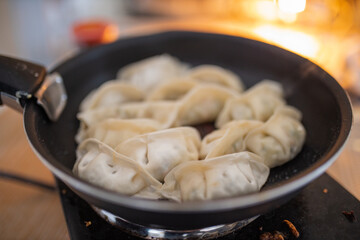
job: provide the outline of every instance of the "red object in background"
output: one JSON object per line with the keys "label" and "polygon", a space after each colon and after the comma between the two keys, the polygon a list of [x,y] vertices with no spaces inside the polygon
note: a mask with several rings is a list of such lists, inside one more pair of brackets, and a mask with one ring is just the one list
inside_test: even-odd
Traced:
{"label": "red object in background", "polygon": [[79,22],[74,24],[72,29],[76,40],[80,45],[87,46],[93,46],[106,43],[113,42],[118,38],[119,34],[119,29],[115,24],[104,21],[98,20],[92,20],[88,21]]}

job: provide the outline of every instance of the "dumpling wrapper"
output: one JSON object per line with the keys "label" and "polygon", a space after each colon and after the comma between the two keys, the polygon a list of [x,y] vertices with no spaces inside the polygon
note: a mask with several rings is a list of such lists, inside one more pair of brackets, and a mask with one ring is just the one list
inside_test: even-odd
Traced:
{"label": "dumpling wrapper", "polygon": [[94,125],[88,129],[83,131],[80,130],[76,137],[78,143],[82,142],[85,138],[94,138],[108,145],[113,148],[125,140],[135,136],[147,133],[156,131],[161,129],[161,124],[155,120],[149,119],[107,119],[103,121]]}
{"label": "dumpling wrapper", "polygon": [[215,126],[219,128],[228,122],[234,120],[254,120],[265,121],[271,117],[277,107],[285,105],[285,101],[283,98],[283,90],[282,85],[278,83],[270,80],[263,80],[245,92],[240,96],[235,98],[229,99],[226,103],[224,108],[221,112],[217,118]]}
{"label": "dumpling wrapper", "polygon": [[146,100],[177,100],[181,98],[194,87],[200,85],[213,84],[218,86],[225,87],[238,92],[244,92],[244,87],[242,81],[238,76],[230,71],[215,65],[200,65],[189,70],[188,74],[181,78],[176,78],[171,81],[167,81],[155,87],[153,91],[147,96]]}
{"label": "dumpling wrapper", "polygon": [[118,153],[105,144],[95,139],[87,139],[77,148],[77,159],[73,169],[74,174],[87,181],[95,185],[124,194],[131,196],[136,196],[144,198],[157,199],[160,197],[159,190],[162,184],[142,168],[141,165],[125,156]]}
{"label": "dumpling wrapper", "polygon": [[263,125],[263,122],[258,121],[254,120],[239,120],[237,121],[232,121],[223,126],[222,128],[214,131],[205,136],[201,144],[200,159],[207,159],[238,152],[245,151],[246,147],[244,141],[247,134],[253,129]]}
{"label": "dumpling wrapper", "polygon": [[117,78],[134,86],[146,93],[150,91],[163,82],[170,81],[174,78],[184,75],[188,71],[188,66],[177,59],[167,54],[155,56],[139,61],[138,61],[121,68],[117,74]]}
{"label": "dumpling wrapper", "polygon": [[98,123],[110,118],[119,119],[128,119],[145,118],[152,119],[157,121],[161,124],[162,128],[167,128],[171,126],[175,120],[178,108],[178,103],[171,101],[155,101],[153,102],[143,102],[125,103],[118,106],[113,106],[100,108],[79,113],[77,117],[86,128],[90,127]]}
{"label": "dumpling wrapper", "polygon": [[289,106],[284,106],[278,108],[269,120],[259,127],[249,132],[245,139],[246,149],[259,155],[264,158],[265,164],[271,168],[284,164],[295,157],[301,150],[305,140],[306,135],[306,131],[304,127],[301,123],[302,116],[300,111],[293,107]]}
{"label": "dumpling wrapper", "polygon": [[164,183],[161,189],[161,194],[165,197],[180,202],[199,200],[207,200],[244,195],[245,194],[259,191],[269,176],[269,168],[262,163],[263,159],[257,155],[247,152],[240,152],[200,161],[193,161],[182,163],[169,172],[165,178]]}
{"label": "dumpling wrapper", "polygon": [[160,181],[162,181],[167,173],[173,168],[182,162],[193,161],[197,161],[199,156],[199,152],[201,141],[200,136],[195,128],[187,127],[178,127],[180,128],[175,128],[163,130],[133,137],[119,144],[115,149],[118,152],[129,157],[137,162],[155,178]]}
{"label": "dumpling wrapper", "polygon": [[214,65],[200,65],[198,66],[193,68],[189,70],[187,77],[200,83],[210,83],[217,84],[221,86],[231,88],[229,89],[235,90],[239,92],[243,92],[244,91],[244,87],[241,78],[232,72],[228,70],[218,66]]}
{"label": "dumpling wrapper", "polygon": [[88,94],[86,98],[81,102],[80,107],[80,111],[84,111],[104,107],[115,106],[127,102],[136,102],[144,100],[145,95],[142,91],[131,85],[124,83],[120,81],[116,81],[112,80],[114,81],[109,81],[104,83],[100,87]]}
{"label": "dumpling wrapper", "polygon": [[160,84],[156,87],[154,89],[146,98],[147,101],[157,101],[162,100],[173,101],[178,100],[183,97],[193,88],[198,85],[199,85],[199,83],[193,80],[187,79],[173,79],[175,80],[165,82],[161,84]]}
{"label": "dumpling wrapper", "polygon": [[179,101],[178,100],[179,106],[176,119],[173,126],[178,126],[191,125],[203,123],[210,122],[214,121],[220,112],[224,105],[227,100],[238,96],[238,93],[227,88],[212,84],[207,84],[205,85],[200,85],[194,88],[189,92]]}
{"label": "dumpling wrapper", "polygon": [[125,103],[118,106],[106,107],[82,112],[77,115],[78,119],[82,122],[85,128],[89,127],[104,120],[109,118],[124,119],[147,118],[159,121],[163,128],[175,127],[189,125],[204,123],[214,121],[224,105],[227,99],[237,97],[238,93],[227,88],[211,84],[204,84],[193,88],[181,99],[177,101],[151,101],[135,103]]}

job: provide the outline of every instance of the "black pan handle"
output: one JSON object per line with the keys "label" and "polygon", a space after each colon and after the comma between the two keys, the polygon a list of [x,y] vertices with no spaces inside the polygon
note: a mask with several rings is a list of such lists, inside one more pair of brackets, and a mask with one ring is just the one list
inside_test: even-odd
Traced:
{"label": "black pan handle", "polygon": [[36,98],[39,105],[43,107],[48,117],[54,121],[58,119],[66,104],[67,97],[61,76],[59,74],[55,73],[48,75],[44,66],[4,56],[0,56],[0,105],[5,104],[21,112],[26,103],[29,99]]}
{"label": "black pan handle", "polygon": [[46,70],[43,66],[21,60],[10,58],[11,57],[0,56],[0,104],[5,104],[17,110],[22,109],[27,99],[31,98],[40,87],[45,78],[46,74]]}

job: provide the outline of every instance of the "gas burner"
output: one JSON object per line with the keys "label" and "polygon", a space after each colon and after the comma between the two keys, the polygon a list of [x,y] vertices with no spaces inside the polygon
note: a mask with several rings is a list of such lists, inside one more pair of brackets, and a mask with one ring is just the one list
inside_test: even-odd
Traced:
{"label": "gas burner", "polygon": [[98,208],[94,206],[91,206],[97,214],[108,222],[112,225],[117,227],[130,235],[146,239],[212,239],[220,237],[227,235],[244,227],[256,219],[258,216],[235,222],[235,223],[213,226],[200,229],[184,230],[172,230],[145,226],[130,222],[105,210]]}

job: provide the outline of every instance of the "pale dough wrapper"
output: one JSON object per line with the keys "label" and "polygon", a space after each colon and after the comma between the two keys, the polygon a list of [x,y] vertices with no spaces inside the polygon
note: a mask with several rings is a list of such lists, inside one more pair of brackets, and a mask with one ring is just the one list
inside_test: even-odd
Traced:
{"label": "pale dough wrapper", "polygon": [[78,144],[87,138],[94,138],[108,145],[113,148],[125,140],[135,136],[147,133],[156,131],[161,129],[161,124],[155,120],[149,119],[114,119],[110,118],[112,119],[107,119],[90,127],[90,128],[79,133],[76,137]]}
{"label": "pale dough wrapper", "polygon": [[192,161],[196,161],[198,160],[201,141],[200,136],[196,129],[189,127],[180,127],[178,128],[172,128],[133,137],[119,144],[115,149],[118,152],[127,156],[137,162],[155,178],[160,181],[162,181],[167,173],[174,167],[183,162]]}
{"label": "pale dough wrapper", "polygon": [[200,161],[193,161],[182,163],[169,172],[169,174],[165,177],[164,184],[161,189],[161,194],[165,197],[179,202],[199,200],[206,200],[229,197],[238,196],[253,192],[259,191],[269,176],[269,168],[263,163],[263,159],[257,155],[247,152],[240,152]]}
{"label": "pale dough wrapper", "polygon": [[305,140],[306,134],[305,128],[301,123],[302,116],[300,111],[293,107],[289,106],[283,106],[278,108],[268,121],[261,126],[249,132],[245,139],[246,149],[259,155],[264,158],[265,164],[271,168],[284,164],[295,157],[301,150]]}
{"label": "pale dough wrapper", "polygon": [[213,84],[206,84],[197,86],[192,89],[179,101],[179,107],[175,121],[173,126],[178,126],[191,125],[214,121],[228,99],[234,98],[239,95],[237,92],[225,87],[218,86]]}
{"label": "pale dough wrapper", "polygon": [[218,66],[214,65],[200,65],[198,66],[193,68],[189,70],[189,72],[187,76],[189,79],[192,79],[201,83],[212,83],[217,84],[221,86],[227,87],[236,91],[240,92],[244,91],[244,87],[241,78],[232,72],[228,70]]}
{"label": "pale dough wrapper", "polygon": [[229,99],[226,103],[224,108],[221,112],[217,118],[215,126],[219,128],[228,122],[234,120],[253,120],[266,121],[273,113],[276,108],[280,106],[285,105],[285,101],[283,98],[283,91],[282,86],[278,83],[273,81],[267,80],[262,81],[243,93],[241,96],[235,98]]}
{"label": "pale dough wrapper", "polygon": [[200,159],[207,159],[217,157],[223,155],[244,151],[246,147],[244,141],[247,134],[253,129],[263,125],[263,123],[259,121],[253,120],[239,120],[235,121],[232,121],[226,124],[220,129],[214,131],[205,136],[205,137],[202,141],[200,155]]}
{"label": "pale dough wrapper", "polygon": [[95,139],[87,139],[77,148],[77,159],[73,169],[74,174],[87,181],[95,185],[124,194],[132,196],[147,197],[145,198],[157,199],[160,197],[159,190],[162,184],[153,177],[141,167],[141,165],[125,156],[118,153],[105,144]]}
{"label": "pale dough wrapper", "polygon": [[167,128],[171,126],[175,120],[178,108],[178,102],[168,101],[156,101],[154,102],[143,102],[125,103],[118,106],[113,106],[100,108],[79,113],[77,117],[81,122],[84,126],[85,129],[90,127],[98,123],[110,118],[121,119],[126,119],[147,118],[152,119],[157,121],[161,124],[162,128]]}
{"label": "pale dough wrapper", "polygon": [[199,84],[199,83],[193,80],[189,79],[175,79],[172,81],[165,82],[156,87],[146,98],[147,101],[171,100],[175,101],[180,99],[186,95],[191,89]]}
{"label": "pale dough wrapper", "polygon": [[213,65],[201,65],[194,68],[190,69],[188,74],[181,78],[175,78],[171,81],[166,81],[163,83],[158,85],[146,98],[148,100],[177,100],[184,96],[188,92],[194,87],[199,85],[212,84],[219,86],[228,88],[236,91],[240,93],[244,91],[244,87],[241,79],[236,75],[230,71],[220,67]]}
{"label": "pale dough wrapper", "polygon": [[227,88],[214,85],[215,84],[201,84],[191,89],[182,99],[175,101],[154,101],[127,103],[122,104],[118,106],[105,107],[88,111],[82,112],[77,115],[78,119],[83,123],[85,129],[108,118],[126,119],[145,118],[153,119],[161,123],[163,129],[164,128],[175,127],[187,125],[191,125],[214,121],[226,102],[226,100],[238,96],[238,93]]}
{"label": "pale dough wrapper", "polygon": [[185,75],[188,70],[188,66],[177,59],[167,54],[151,57],[128,65],[120,69],[117,74],[117,78],[134,86],[146,93],[150,91],[158,85],[163,82],[170,81],[174,78]]}
{"label": "pale dough wrapper", "polygon": [[108,81],[103,84],[97,89],[88,94],[86,98],[82,101],[80,107],[80,111],[83,111],[95,109],[103,107],[114,106],[127,102],[135,102],[142,101],[145,97],[144,93],[133,86],[119,81]]}

